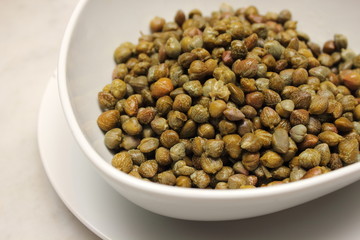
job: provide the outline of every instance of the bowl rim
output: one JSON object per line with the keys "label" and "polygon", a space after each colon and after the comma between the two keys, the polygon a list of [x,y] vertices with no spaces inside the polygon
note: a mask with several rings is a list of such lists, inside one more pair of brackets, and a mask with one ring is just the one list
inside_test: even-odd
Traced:
{"label": "bowl rim", "polygon": [[65,117],[72,133],[78,144],[85,155],[95,167],[108,177],[117,182],[125,185],[128,187],[149,193],[155,193],[159,195],[185,198],[190,199],[244,199],[249,199],[287,194],[289,194],[322,185],[329,184],[339,178],[360,172],[360,162],[355,163],[350,166],[347,166],[316,177],[294,182],[267,187],[256,188],[252,189],[228,189],[219,191],[211,189],[183,188],[164,185],[157,183],[144,181],[128,175],[116,169],[112,166],[95,151],[90,144],[81,130],[80,126],[75,117],[71,104],[66,77],[69,46],[72,39],[74,30],[77,23],[89,0],[80,0],[73,12],[67,25],[61,44],[58,65],[58,75],[57,79],[58,83],[60,100]]}

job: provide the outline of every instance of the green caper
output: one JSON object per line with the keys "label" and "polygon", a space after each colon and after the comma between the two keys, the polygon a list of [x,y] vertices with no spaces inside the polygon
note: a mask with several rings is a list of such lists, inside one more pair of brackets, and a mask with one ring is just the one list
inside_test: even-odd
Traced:
{"label": "green caper", "polygon": [[180,55],[181,51],[181,46],[179,42],[176,38],[172,37],[170,37],[167,41],[165,45],[165,50],[167,55],[171,58],[176,58]]}
{"label": "green caper", "polygon": [[110,149],[115,149],[119,147],[122,139],[122,130],[118,128],[114,128],[106,132],[104,140],[105,141],[105,145]]}

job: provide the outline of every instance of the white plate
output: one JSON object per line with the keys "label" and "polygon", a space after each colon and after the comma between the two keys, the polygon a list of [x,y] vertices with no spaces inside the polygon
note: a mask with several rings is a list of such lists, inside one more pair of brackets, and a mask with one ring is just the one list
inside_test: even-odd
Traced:
{"label": "white plate", "polygon": [[135,205],[124,198],[109,186],[96,172],[78,147],[70,131],[63,114],[60,104],[56,81],[54,76],[50,81],[44,95],[39,115],[38,130],[38,140],[43,164],[51,183],[60,197],[77,218],[98,236],[105,239],[119,239],[130,240],[134,239],[181,240],[187,239],[207,240],[224,239],[228,240],[235,239],[285,239],[300,240],[304,239],[329,240],[333,239],[352,240],[359,239],[360,233],[360,210],[358,206],[360,201],[359,181],[343,189],[316,200],[300,206],[276,213],[260,217],[235,221],[215,222],[200,222],[172,219],[154,214]]}

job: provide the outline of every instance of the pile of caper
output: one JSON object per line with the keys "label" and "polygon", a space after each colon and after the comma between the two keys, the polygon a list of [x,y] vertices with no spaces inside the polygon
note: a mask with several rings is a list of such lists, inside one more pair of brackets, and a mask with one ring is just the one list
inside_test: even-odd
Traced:
{"label": "pile of caper", "polygon": [[241,189],[277,185],[317,176],[359,161],[360,123],[360,57],[347,47],[347,38],[341,34],[337,34],[322,46],[310,41],[308,34],[296,30],[297,24],[288,10],[283,10],[279,13],[269,12],[262,16],[255,6],[234,10],[230,5],[222,4],[219,11],[212,12],[210,16],[204,16],[198,8],[186,14],[179,9],[172,22],[156,16],[150,23],[151,34],[140,36],[137,44],[124,42],[115,50],[114,57],[116,64],[111,81],[98,95],[99,104],[103,112],[97,120],[98,125],[105,133],[105,145],[115,153],[111,163],[114,167],[139,179],[180,187],[227,189]]}

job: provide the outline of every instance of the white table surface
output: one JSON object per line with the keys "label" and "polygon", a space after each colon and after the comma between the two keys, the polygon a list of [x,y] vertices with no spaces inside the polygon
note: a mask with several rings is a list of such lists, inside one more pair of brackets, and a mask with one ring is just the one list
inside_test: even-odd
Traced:
{"label": "white table surface", "polygon": [[50,184],[42,166],[37,143],[37,123],[39,106],[47,83],[56,65],[63,32],[77,0],[0,0],[0,79],[1,83],[0,94],[0,130],[1,134],[0,141],[0,239],[35,239],[39,240],[46,239],[78,239],[99,239],[74,217],[58,197]]}

